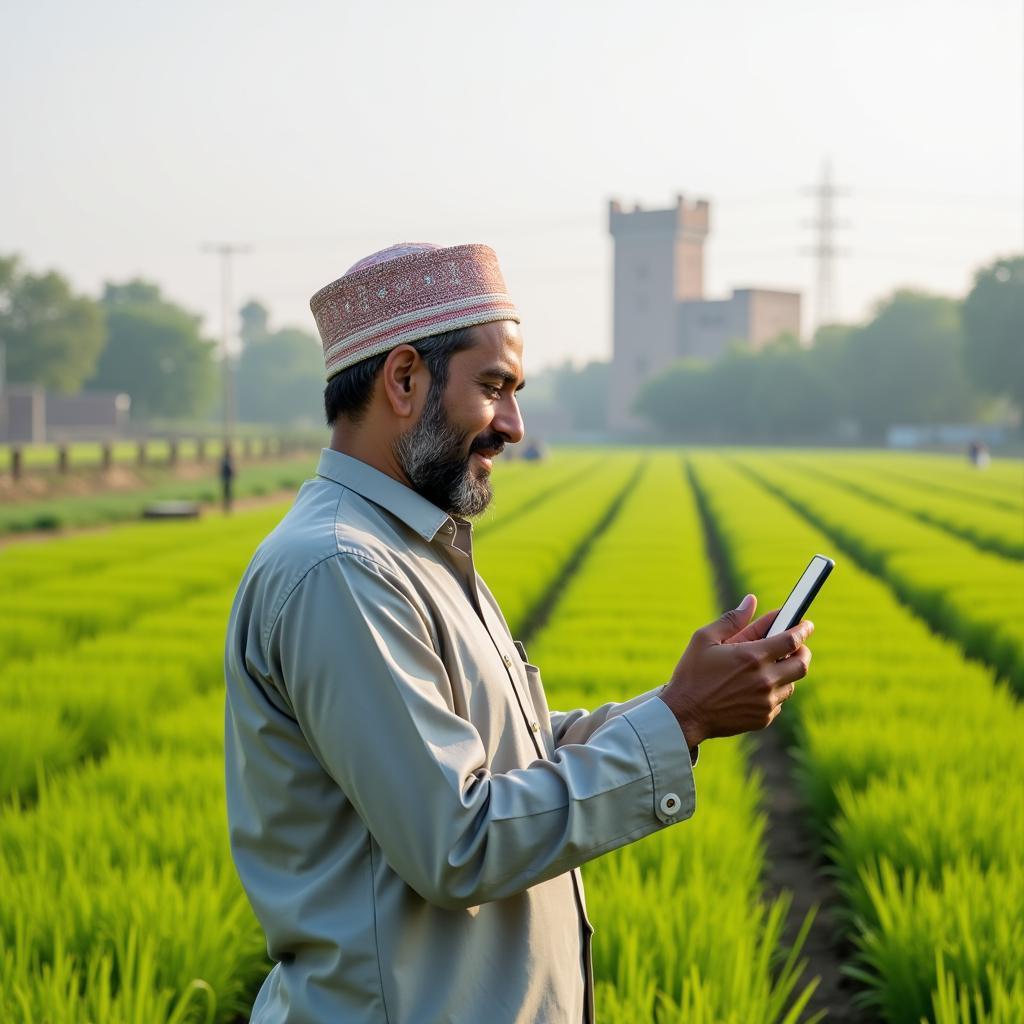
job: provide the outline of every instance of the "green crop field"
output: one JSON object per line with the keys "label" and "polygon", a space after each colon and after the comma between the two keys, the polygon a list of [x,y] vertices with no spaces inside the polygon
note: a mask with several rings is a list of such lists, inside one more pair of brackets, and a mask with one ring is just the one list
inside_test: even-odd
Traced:
{"label": "green crop field", "polygon": [[[498,462],[493,507],[475,526],[477,567],[542,673],[550,706],[565,710],[619,701],[667,681],[692,632],[750,590],[766,609],[780,602],[812,553],[830,553],[838,567],[814,606],[813,667],[775,727],[785,739],[789,782],[812,842],[805,872],[833,880],[839,912],[829,942],[858,1020],[916,1024],[1022,1024],[1024,1003],[1024,464],[998,461],[984,472],[942,456],[852,452],[575,449],[536,463]],[[0,548],[0,941],[0,1023],[42,1024],[235,1024],[243,1020],[268,966],[262,935],[238,882],[228,853],[222,763],[224,629],[234,591],[251,553],[287,510],[287,503],[181,523],[141,523]],[[794,1024],[821,1019],[818,954],[807,953],[810,918],[793,920],[792,893],[770,891],[767,839],[774,827],[761,774],[751,766],[757,735],[705,743],[696,770],[697,810],[692,819],[585,865],[600,1020],[609,1024]]]}

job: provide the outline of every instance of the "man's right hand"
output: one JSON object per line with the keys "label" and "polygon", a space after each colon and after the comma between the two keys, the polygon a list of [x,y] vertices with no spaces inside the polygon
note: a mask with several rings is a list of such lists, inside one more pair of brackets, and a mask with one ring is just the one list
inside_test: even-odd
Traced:
{"label": "man's right hand", "polygon": [[771,638],[764,638],[777,612],[770,612],[751,623],[750,619],[756,606],[756,598],[748,594],[739,606],[695,632],[660,697],[674,713],[691,750],[707,738],[728,736],[764,728],[780,713],[782,703],[793,694],[796,682],[807,674],[812,652],[803,644],[813,631],[813,623],[805,620],[790,629]]}

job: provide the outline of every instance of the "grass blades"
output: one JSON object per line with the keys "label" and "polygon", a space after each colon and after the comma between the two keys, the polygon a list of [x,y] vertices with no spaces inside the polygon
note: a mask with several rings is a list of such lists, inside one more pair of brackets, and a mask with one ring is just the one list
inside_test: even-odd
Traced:
{"label": "grass blades", "polygon": [[[996,992],[1018,992],[1022,966],[1011,945],[1021,940],[1024,894],[1019,884],[1021,828],[1024,821],[1024,711],[987,668],[965,658],[955,643],[932,634],[916,615],[901,607],[892,590],[848,560],[837,559],[837,568],[814,606],[813,671],[779,719],[790,728],[797,755],[797,775],[809,810],[830,853],[848,909],[847,926],[859,952],[851,971],[866,987],[864,1001],[879,1018],[892,1022],[928,1020],[941,993],[935,958],[939,953],[957,991],[964,985],[992,1011]],[[770,604],[780,603],[793,576],[815,551],[830,552],[829,539],[751,476],[720,457],[699,454],[691,459],[697,480],[714,517],[735,578]],[[782,472],[766,458],[757,475],[779,480]],[[848,510],[849,495],[835,492],[836,506]],[[984,986],[978,965],[995,973]],[[1024,1019],[1024,1004],[1016,1003],[1017,1019]]]}

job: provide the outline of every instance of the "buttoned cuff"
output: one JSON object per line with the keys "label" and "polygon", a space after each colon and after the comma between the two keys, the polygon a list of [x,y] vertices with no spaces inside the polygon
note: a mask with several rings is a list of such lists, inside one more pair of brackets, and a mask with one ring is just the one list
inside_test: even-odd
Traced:
{"label": "buttoned cuff", "polygon": [[668,705],[659,697],[652,698],[623,715],[637,733],[647,757],[653,783],[653,808],[655,816],[664,824],[668,825],[690,817],[695,811],[695,790],[691,760],[682,730]]}

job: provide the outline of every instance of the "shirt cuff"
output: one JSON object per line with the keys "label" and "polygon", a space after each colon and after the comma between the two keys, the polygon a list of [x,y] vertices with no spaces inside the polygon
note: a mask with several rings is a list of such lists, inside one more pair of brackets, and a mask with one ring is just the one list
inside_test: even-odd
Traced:
{"label": "shirt cuff", "polygon": [[[699,757],[699,744],[688,748],[689,752],[691,764],[691,767],[696,765]],[[659,694],[664,691],[669,684],[667,683],[661,686],[658,691]]]}
{"label": "shirt cuff", "polygon": [[670,708],[660,697],[654,697],[623,715],[636,732],[647,756],[653,783],[654,815],[665,824],[671,824],[689,818],[695,811],[695,789],[691,761],[683,732]]}

